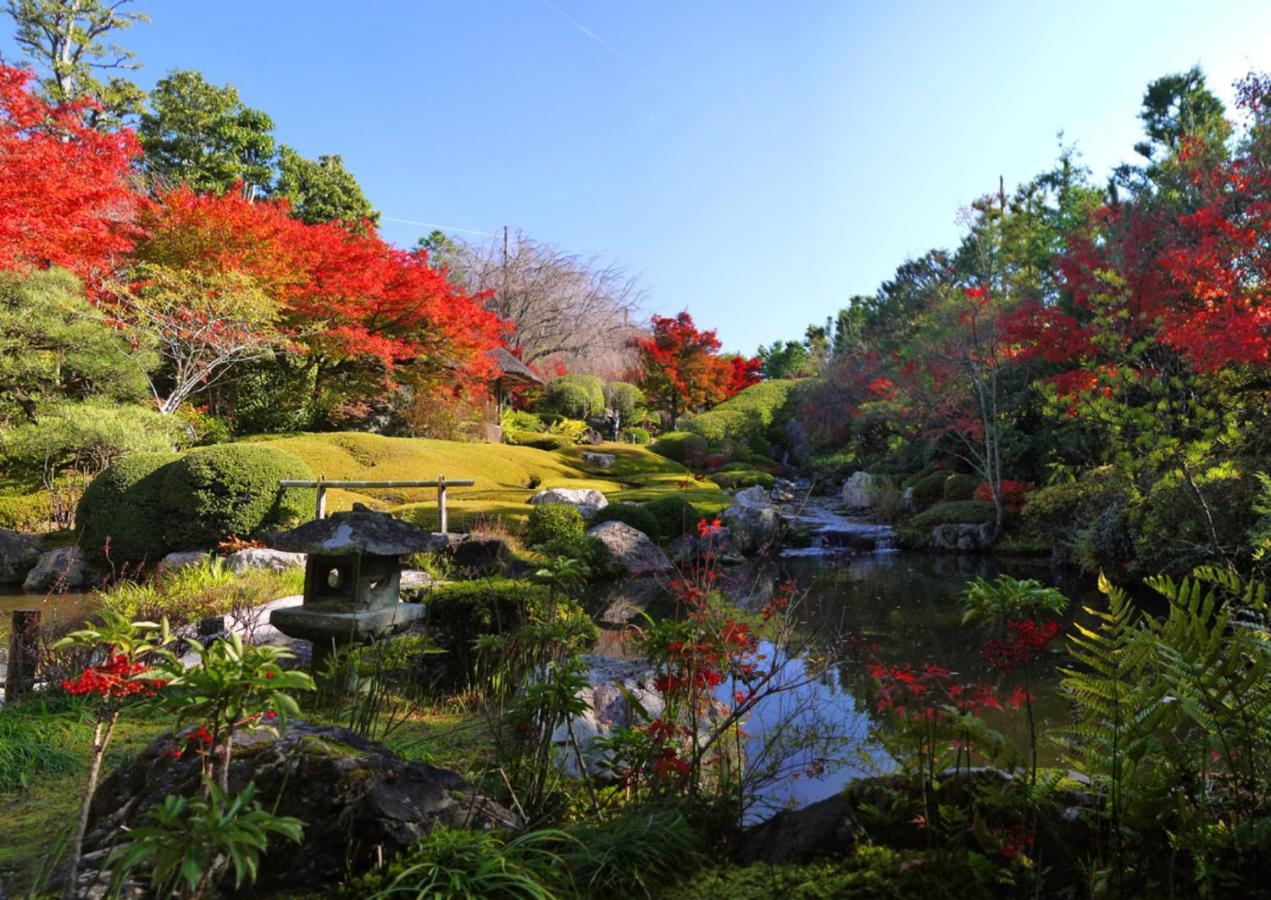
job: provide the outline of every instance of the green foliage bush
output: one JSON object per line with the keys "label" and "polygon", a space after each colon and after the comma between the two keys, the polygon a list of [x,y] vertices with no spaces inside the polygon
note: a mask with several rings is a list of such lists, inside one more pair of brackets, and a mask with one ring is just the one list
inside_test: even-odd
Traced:
{"label": "green foliage bush", "polygon": [[476,660],[474,643],[480,636],[508,633],[531,621],[542,609],[548,598],[548,591],[545,586],[528,581],[503,578],[491,578],[446,583],[434,586],[426,598],[428,632],[439,646],[448,652],[446,664],[448,674],[454,682],[461,683],[473,673]]}
{"label": "green foliage bush", "polygon": [[644,406],[645,400],[643,392],[635,385],[626,382],[612,381],[605,384],[604,395],[606,408],[616,411],[624,423],[640,419],[645,413]]}
{"label": "green foliage bush", "polygon": [[633,427],[624,430],[621,435],[622,441],[639,445],[648,445],[652,437],[647,429],[640,427]]}
{"label": "green foliage bush", "polygon": [[675,494],[671,494],[648,502],[643,505],[646,511],[652,515],[657,529],[649,535],[659,541],[668,541],[694,529],[697,523],[703,516],[700,510],[687,500]]}
{"label": "green foliage bush", "polygon": [[175,453],[141,453],[129,456],[106,469],[89,484],[79,502],[76,515],[80,546],[91,556],[101,559],[108,541],[111,560],[117,562],[158,561],[168,550],[160,501],[161,487],[169,465],[179,458]]}
{"label": "green foliage bush", "polygon": [[547,451],[556,451],[563,450],[573,445],[573,441],[569,438],[561,435],[540,433],[529,431],[505,431],[503,435],[504,442],[510,445],[524,446]]}
{"label": "green foliage bush", "polygon": [[945,495],[945,484],[950,476],[944,472],[938,471],[925,475],[912,483],[912,498],[915,503],[922,506],[928,506],[941,501]]}
{"label": "green foliage bush", "polygon": [[34,531],[44,526],[49,522],[51,514],[51,499],[48,491],[42,490],[33,493],[9,495],[0,495],[0,527],[18,531]]}
{"label": "green foliage bush", "polygon": [[305,463],[290,453],[260,444],[228,444],[192,450],[166,469],[160,490],[160,508],[165,524],[165,542],[173,549],[211,547],[231,535],[246,539],[267,530],[285,528],[301,520],[312,508],[312,492],[300,489],[282,490],[277,483],[284,479],[313,479],[314,475]]}
{"label": "green foliage bush", "polygon": [[1044,486],[1029,493],[1021,510],[1021,521],[1024,528],[1030,533],[1040,536],[1059,534],[1070,535],[1094,522],[1109,505],[1127,500],[1131,488],[1115,474],[1110,466],[1091,471],[1074,481]]}
{"label": "green foliage bush", "polygon": [[508,409],[502,414],[501,425],[505,431],[542,433],[547,428],[541,416],[537,414],[521,410]]}
{"label": "green foliage bush", "polygon": [[15,428],[4,435],[0,449],[8,472],[35,484],[71,466],[96,473],[130,453],[145,452],[170,452],[185,443],[186,436],[178,419],[137,405],[118,405],[95,401],[56,403],[42,409],[38,421]]}
{"label": "green foliage bush", "polygon": [[947,502],[958,502],[971,500],[975,490],[984,481],[979,476],[959,473],[950,475],[943,481],[943,499]]}
{"label": "green foliage bush", "polygon": [[938,525],[967,523],[978,524],[993,523],[996,517],[994,504],[969,500],[962,501],[941,503],[912,517],[907,523],[908,527],[921,528],[931,528]]}
{"label": "green foliage bush", "polygon": [[699,435],[709,442],[715,444],[731,441],[747,446],[759,452],[765,452],[767,445],[784,441],[784,427],[792,412],[787,407],[791,392],[797,382],[793,380],[769,380],[749,387],[709,411],[683,420],[680,427],[684,430]]}
{"label": "green foliage bush", "polygon": [[1134,542],[1135,566],[1142,573],[1181,574],[1203,564],[1238,558],[1247,544],[1247,536],[1257,519],[1254,507],[1259,491],[1258,480],[1244,475],[1232,466],[1226,466],[1196,479],[1198,488],[1212,515],[1219,546],[1215,548],[1206,517],[1194,491],[1181,477],[1175,476],[1163,479],[1153,486],[1145,500]]}
{"label": "green foliage bush", "polygon": [[543,412],[575,419],[585,419],[602,415],[605,408],[605,384],[600,378],[590,375],[571,375],[557,377],[547,385],[538,403],[539,409]]}
{"label": "green foliage bush", "polygon": [[712,475],[712,480],[720,487],[727,490],[741,489],[757,485],[770,490],[775,482],[774,476],[768,473],[752,470],[736,470],[722,472]]}
{"label": "green foliage bush", "polygon": [[526,521],[526,538],[531,547],[559,539],[579,540],[584,536],[586,529],[582,516],[576,507],[564,504],[544,504],[533,506]]}
{"label": "green foliage bush", "polygon": [[707,441],[699,435],[681,431],[674,431],[660,435],[652,444],[650,450],[666,458],[683,465],[689,463],[693,457],[704,455],[708,449]]}
{"label": "green foliage bush", "polygon": [[598,511],[593,520],[593,524],[609,521],[617,521],[622,522],[652,537],[658,534],[660,530],[658,517],[644,505],[636,503],[624,503],[612,504]]}

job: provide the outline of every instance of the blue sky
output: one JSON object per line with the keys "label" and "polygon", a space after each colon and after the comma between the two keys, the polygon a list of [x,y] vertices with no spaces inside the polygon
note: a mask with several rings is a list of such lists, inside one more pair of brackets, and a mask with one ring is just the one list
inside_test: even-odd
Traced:
{"label": "blue sky", "polygon": [[[627,0],[361,0],[216,0],[140,0],[153,21],[123,36],[145,64],[137,78],[147,88],[169,68],[194,68],[218,83],[233,82],[248,102],[273,116],[279,139],[308,155],[339,152],[384,216],[384,235],[405,246],[430,229],[401,219],[493,233],[506,224],[575,252],[612,259],[643,277],[650,312],[690,311],[701,324],[716,327],[727,348],[752,352],[760,342],[800,335],[808,322],[822,320],[854,293],[870,293],[905,257],[957,241],[957,210],[1005,177],[1009,186],[1049,166],[1061,128],[1099,176],[1133,153],[1139,101],[1148,80],[1199,63],[1224,99],[1233,80],[1248,69],[1271,70],[1271,5],[1265,2],[859,3],[792,0],[669,3]],[[7,26],[0,49],[15,59]]]}

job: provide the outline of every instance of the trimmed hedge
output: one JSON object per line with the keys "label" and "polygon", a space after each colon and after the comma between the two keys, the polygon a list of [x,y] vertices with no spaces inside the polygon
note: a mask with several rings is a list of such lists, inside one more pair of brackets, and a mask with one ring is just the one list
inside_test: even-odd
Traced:
{"label": "trimmed hedge", "polygon": [[311,479],[315,476],[304,462],[288,452],[259,444],[231,444],[194,449],[166,469],[159,492],[159,506],[165,525],[164,535],[166,544],[173,549],[199,549],[213,546],[230,535],[248,539],[266,530],[285,528],[300,520],[311,511],[312,495],[303,489],[283,490],[277,485],[281,479]]}
{"label": "trimmed hedge", "polygon": [[667,495],[643,504],[645,510],[653,516],[657,533],[649,533],[655,540],[668,541],[695,529],[697,522],[704,516],[692,503],[677,495]]}
{"label": "trimmed hedge", "polygon": [[975,491],[982,481],[979,476],[967,474],[952,474],[947,477],[943,484],[943,499],[948,503],[972,500]]}
{"label": "trimmed hedge", "polygon": [[649,430],[639,426],[626,429],[622,432],[622,440],[638,445],[648,445],[651,439]]}
{"label": "trimmed hedge", "polygon": [[728,400],[708,411],[684,420],[681,426],[683,430],[700,435],[710,443],[717,444],[729,441],[743,444],[758,452],[766,452],[767,446],[784,440],[784,434],[774,433],[782,430],[788,417],[787,406],[792,389],[799,383],[795,379],[764,381],[746,388]]}
{"label": "trimmed hedge", "polygon": [[748,469],[746,470],[725,471],[711,475],[712,480],[722,489],[731,490],[745,488],[758,485],[767,490],[771,490],[775,482],[774,476],[768,473]]}
{"label": "trimmed hedge", "polygon": [[585,419],[603,415],[605,408],[605,384],[603,380],[593,375],[578,374],[562,376],[550,381],[537,405],[541,411],[576,419]]}
{"label": "trimmed hedge", "polygon": [[451,582],[434,586],[425,597],[428,633],[442,649],[448,650],[447,671],[453,680],[461,680],[473,673],[475,665],[474,642],[483,635],[506,633],[534,620],[549,598],[546,586],[527,581],[502,578],[485,579]]}
{"label": "trimmed hedge", "polygon": [[108,541],[110,559],[116,562],[158,561],[168,550],[160,504],[161,487],[168,467],[180,458],[177,454],[159,453],[138,453],[127,457],[104,470],[87,487],[78,504],[76,518],[80,545],[86,553],[97,559],[103,559]]}
{"label": "trimmed hedge", "polygon": [[586,528],[579,510],[572,506],[564,504],[541,504],[533,507],[529,514],[526,525],[526,536],[530,545],[535,546],[561,540],[570,541],[580,541],[585,534]]}
{"label": "trimmed hedge", "polygon": [[944,497],[945,483],[949,476],[944,472],[934,472],[917,479],[912,485],[912,497],[914,502],[923,506],[928,506],[941,501]]}
{"label": "trimmed hedge", "polygon": [[704,455],[708,449],[707,441],[699,435],[681,431],[673,431],[661,435],[651,444],[650,448],[653,452],[682,465],[687,463],[691,457]]}
{"label": "trimmed hedge", "polygon": [[563,450],[573,445],[573,441],[569,438],[558,434],[549,434],[524,431],[505,431],[503,437],[505,443],[517,446],[524,446],[547,451],[556,451]]}
{"label": "trimmed hedge", "polygon": [[913,517],[906,523],[909,527],[928,528],[944,524],[985,524],[994,522],[996,518],[996,511],[993,504],[970,500],[941,503]]}
{"label": "trimmed hedge", "polygon": [[643,505],[635,503],[616,503],[599,510],[592,520],[593,525],[608,521],[617,521],[628,525],[651,537],[655,537],[660,532],[659,521],[656,515]]}

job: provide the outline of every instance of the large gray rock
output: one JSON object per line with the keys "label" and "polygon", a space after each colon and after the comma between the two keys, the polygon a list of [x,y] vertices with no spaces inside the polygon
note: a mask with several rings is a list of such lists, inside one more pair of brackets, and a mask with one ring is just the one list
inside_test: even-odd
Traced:
{"label": "large gray rock", "polygon": [[[393,856],[437,826],[483,829],[520,826],[516,816],[495,802],[475,792],[458,773],[403,759],[384,747],[339,727],[310,725],[293,719],[280,738],[264,731],[236,736],[230,772],[230,792],[239,792],[251,780],[263,807],[304,821],[303,845],[273,837],[261,862],[256,892],[321,893],[351,874],[358,874]],[[100,786],[92,806],[85,849],[95,860],[119,840],[124,830],[141,823],[143,813],[169,794],[195,795],[199,788],[199,761],[193,753],[174,760],[170,754],[185,743],[178,735],[166,734],[116,770]]]}
{"label": "large gray rock", "polygon": [[451,560],[456,567],[467,570],[490,573],[500,568],[510,558],[510,551],[505,538],[495,535],[472,534],[466,536],[452,547]]}
{"label": "large gray rock", "polygon": [[722,517],[737,545],[743,553],[752,554],[772,546],[779,536],[782,521],[778,511],[765,490],[759,486],[753,486],[737,493]]}
{"label": "large gray rock", "polygon": [[886,482],[885,478],[881,476],[876,476],[864,471],[857,471],[850,476],[843,485],[841,496],[842,501],[845,506],[852,509],[872,509],[877,505]]}
{"label": "large gray rock", "polygon": [[608,469],[615,465],[616,461],[616,456],[611,453],[606,453],[590,451],[586,451],[581,454],[582,463],[585,465],[597,468]]}
{"label": "large gray rock", "polygon": [[169,553],[160,560],[158,568],[165,571],[171,571],[201,566],[212,557],[208,551],[194,550]]}
{"label": "large gray rock", "polygon": [[89,578],[88,571],[84,556],[78,547],[64,547],[41,554],[33,568],[28,572],[23,583],[24,590],[31,591],[71,590],[85,586]]}
{"label": "large gray rock", "polygon": [[662,714],[663,700],[653,685],[655,671],[644,660],[628,660],[599,655],[588,655],[583,658],[588,668],[588,686],[577,695],[584,702],[584,711],[556,728],[552,738],[555,745],[557,766],[568,776],[579,777],[584,767],[590,776],[605,780],[613,777],[611,756],[595,746],[596,739],[607,737],[617,727],[628,727],[639,723],[630,701],[633,697],[643,707],[649,718],[655,718]]}
{"label": "large gray rock", "polygon": [[665,594],[667,587],[667,579],[654,576],[640,576],[616,579],[599,585],[589,599],[589,606],[598,622],[607,626],[624,626],[639,615]]}
{"label": "large gray rock", "polygon": [[953,551],[970,552],[987,550],[991,546],[993,539],[994,526],[990,524],[957,523],[938,525],[932,528],[931,549]]}
{"label": "large gray rock", "polygon": [[718,562],[729,564],[745,562],[745,557],[729,526],[723,526],[712,534],[701,536],[695,533],[685,534],[672,540],[668,546],[669,556],[676,565],[692,564],[709,555],[714,557]]}
{"label": "large gray rock", "polygon": [[0,583],[20,583],[40,558],[40,541],[38,537],[6,529],[0,527]]}
{"label": "large gray rock", "polygon": [[574,506],[584,518],[592,518],[596,512],[608,506],[608,502],[603,493],[598,490],[592,489],[553,488],[541,491],[530,498],[529,503],[533,505],[546,504],[556,504]]}
{"label": "large gray rock", "polygon": [[225,562],[228,569],[238,575],[252,569],[269,569],[277,573],[293,567],[304,567],[307,558],[306,554],[263,548],[246,548],[230,555]]}
{"label": "large gray rock", "polygon": [[647,535],[628,524],[616,521],[609,521],[594,526],[587,531],[588,535],[601,541],[608,549],[613,563],[631,575],[646,575],[671,571],[674,567],[666,555]]}

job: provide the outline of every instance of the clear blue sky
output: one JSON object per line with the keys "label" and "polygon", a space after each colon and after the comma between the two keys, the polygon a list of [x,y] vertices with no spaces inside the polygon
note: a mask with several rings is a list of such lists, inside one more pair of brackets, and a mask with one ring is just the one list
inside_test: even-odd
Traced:
{"label": "clear blue sky", "polygon": [[[391,221],[403,219],[492,232],[507,224],[574,251],[613,259],[644,278],[651,312],[689,310],[701,324],[717,327],[727,348],[752,352],[761,341],[800,336],[807,322],[823,320],[854,293],[870,293],[905,257],[957,240],[956,211],[1005,176],[1009,185],[1030,177],[1054,160],[1061,128],[1099,177],[1133,152],[1139,101],[1149,79],[1199,63],[1226,100],[1233,80],[1250,68],[1271,70],[1271,2],[997,2],[859,3],[792,0],[691,2],[548,0],[341,0],[141,0],[153,19],[122,38],[146,64],[137,77],[147,88],[169,68],[194,68],[218,83],[230,82],[275,120],[279,139],[308,155],[339,152],[385,217],[384,235],[406,246],[430,228]],[[6,22],[0,49],[15,58]]]}

